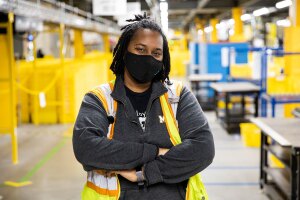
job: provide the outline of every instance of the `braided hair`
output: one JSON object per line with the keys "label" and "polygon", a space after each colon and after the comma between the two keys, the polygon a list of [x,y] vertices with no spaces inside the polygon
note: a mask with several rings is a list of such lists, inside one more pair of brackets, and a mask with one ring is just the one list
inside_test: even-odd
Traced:
{"label": "braided hair", "polygon": [[170,63],[170,57],[168,43],[166,37],[162,31],[161,27],[154,21],[148,16],[144,13],[143,15],[135,15],[135,18],[126,20],[128,22],[133,22],[121,28],[122,33],[120,37],[116,46],[113,51],[113,60],[111,64],[110,68],[116,76],[124,74],[124,70],[125,64],[123,58],[127,50],[128,45],[136,31],[139,29],[149,29],[156,32],[160,33],[163,39],[163,70],[155,76],[154,81],[160,81],[169,83]]}

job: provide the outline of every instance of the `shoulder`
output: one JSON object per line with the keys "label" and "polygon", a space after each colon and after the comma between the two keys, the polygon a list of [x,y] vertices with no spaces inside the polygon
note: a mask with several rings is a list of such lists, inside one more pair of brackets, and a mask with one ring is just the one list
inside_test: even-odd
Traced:
{"label": "shoulder", "polygon": [[111,82],[101,84],[89,90],[88,93],[91,93],[96,95],[97,96],[101,93],[107,95],[105,94],[110,94],[112,91],[114,86],[114,82],[111,81]]}
{"label": "shoulder", "polygon": [[182,99],[182,97],[190,96],[194,96],[190,89],[185,85],[184,85],[182,81],[177,80],[173,80],[171,78],[169,84],[166,80],[164,83],[165,86],[168,90],[168,92]]}
{"label": "shoulder", "polygon": [[168,89],[168,93],[172,95],[173,96],[181,97],[180,96],[184,86],[183,85],[182,81],[174,80],[171,79],[170,81],[165,81],[164,84],[167,89]]}

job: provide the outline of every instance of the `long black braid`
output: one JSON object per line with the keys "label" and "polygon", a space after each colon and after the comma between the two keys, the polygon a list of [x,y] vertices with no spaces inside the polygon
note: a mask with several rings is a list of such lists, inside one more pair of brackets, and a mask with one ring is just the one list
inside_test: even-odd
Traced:
{"label": "long black braid", "polygon": [[115,48],[114,47],[113,56],[113,60],[111,64],[110,68],[114,73],[116,75],[122,75],[124,74],[124,70],[125,64],[123,59],[124,55],[127,50],[128,45],[132,37],[137,30],[141,28],[146,29],[148,29],[159,32],[162,36],[163,40],[163,69],[159,74],[158,73],[154,79],[154,80],[161,81],[166,81],[170,83],[169,79],[170,67],[170,57],[168,43],[166,37],[162,31],[161,27],[148,16],[147,16],[145,12],[144,15],[135,15],[135,18],[126,20],[128,22],[134,22],[125,26],[121,28],[122,33]]}

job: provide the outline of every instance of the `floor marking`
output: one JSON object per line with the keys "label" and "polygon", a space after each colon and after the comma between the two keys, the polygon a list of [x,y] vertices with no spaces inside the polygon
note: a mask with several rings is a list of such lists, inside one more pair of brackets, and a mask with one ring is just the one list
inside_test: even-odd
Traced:
{"label": "floor marking", "polygon": [[32,183],[30,180],[38,171],[41,167],[45,165],[47,161],[48,161],[65,145],[67,140],[72,136],[72,132],[73,126],[69,128],[63,133],[63,137],[61,141],[57,144],[44,156],[42,158],[33,168],[18,181],[17,182],[11,181],[6,181],[5,180],[4,185],[14,187],[21,187],[31,185]]}

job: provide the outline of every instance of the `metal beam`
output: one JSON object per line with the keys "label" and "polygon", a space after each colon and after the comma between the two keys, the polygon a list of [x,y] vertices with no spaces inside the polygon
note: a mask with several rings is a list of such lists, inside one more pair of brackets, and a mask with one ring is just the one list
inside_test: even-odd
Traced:
{"label": "metal beam", "polygon": [[174,1],[176,2],[170,1],[168,3],[168,8],[169,10],[180,9],[190,9],[188,10],[195,9],[197,7],[198,1],[196,0],[191,0],[187,1]]}
{"label": "metal beam", "polygon": [[[168,10],[169,15],[181,15],[186,14],[190,12],[190,9],[171,9],[173,10]],[[211,8],[207,9],[199,8],[197,9],[196,10],[196,14],[212,14],[217,12],[219,10],[217,9]]]}
{"label": "metal beam", "polygon": [[240,4],[241,7],[249,7],[260,2],[262,0],[247,0],[241,3]]}
{"label": "metal beam", "polygon": [[[275,5],[275,4],[274,0],[263,0],[265,1],[257,0],[239,0],[239,2],[238,6],[241,7],[246,8],[253,7],[258,8],[256,7],[269,6]],[[218,15],[217,16],[218,19],[222,19],[227,18],[231,16],[231,10],[227,10]]]}
{"label": "metal beam", "polygon": [[205,7],[210,0],[199,0],[198,3],[197,8],[190,11],[189,15],[186,17],[182,24],[183,28],[186,27],[187,24],[194,18],[197,13],[197,9],[201,9],[201,8]]}
{"label": "metal beam", "polygon": [[99,17],[95,16],[90,13],[80,10],[77,8],[67,5],[64,3],[60,3],[53,0],[41,0],[37,2],[33,2],[22,0],[15,1],[5,0],[1,0],[2,4],[1,3],[0,11],[8,13],[8,12],[12,12],[18,16],[30,17],[42,20],[43,21],[50,22],[58,24],[64,24],[71,27],[86,30],[102,33],[114,34],[118,35],[120,34],[119,27],[115,22]]}

